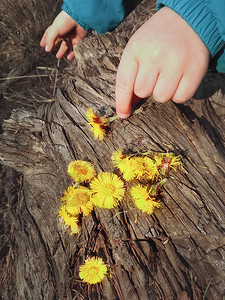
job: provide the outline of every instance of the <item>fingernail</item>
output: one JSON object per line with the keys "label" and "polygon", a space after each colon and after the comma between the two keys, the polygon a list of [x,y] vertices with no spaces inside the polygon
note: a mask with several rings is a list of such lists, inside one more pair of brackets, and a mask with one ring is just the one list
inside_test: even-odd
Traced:
{"label": "fingernail", "polygon": [[159,103],[163,103],[167,101],[161,98],[162,97],[158,97],[154,95],[153,96],[154,100],[158,102]]}
{"label": "fingernail", "polygon": [[45,51],[49,52],[47,51],[49,51],[49,46],[47,44],[45,47]]}
{"label": "fingernail", "polygon": [[154,100],[158,102],[160,102],[160,100],[157,96],[153,95]]}
{"label": "fingernail", "polygon": [[129,117],[129,114],[119,113],[118,114],[119,118],[124,119]]}

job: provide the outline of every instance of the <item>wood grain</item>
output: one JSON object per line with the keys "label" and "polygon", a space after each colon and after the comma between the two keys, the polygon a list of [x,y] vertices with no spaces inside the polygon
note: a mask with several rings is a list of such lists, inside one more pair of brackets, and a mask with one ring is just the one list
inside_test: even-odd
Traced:
{"label": "wood grain", "polygon": [[[16,169],[17,186],[10,185],[16,174],[9,176],[4,185],[10,191],[14,191],[14,202],[8,191],[9,211],[8,221],[11,227],[11,254],[9,258],[13,269],[10,287],[5,287],[3,295],[7,299],[153,299],[201,299],[208,284],[209,288],[205,299],[221,299],[224,294],[225,268],[224,206],[225,196],[225,139],[224,132],[225,100],[221,89],[224,84],[224,78],[217,74],[207,76],[196,96],[200,98],[203,92],[205,98],[178,105],[171,102],[164,104],[157,104],[151,98],[141,104],[142,111],[121,122],[117,120],[113,123],[107,136],[103,141],[95,141],[87,123],[85,115],[87,108],[91,107],[100,114],[113,115],[115,111],[114,104],[114,91],[116,71],[122,51],[133,30],[140,26],[154,11],[154,2],[144,0],[118,29],[102,36],[91,36],[75,48],[74,74],[58,92],[55,101],[44,105],[37,111],[20,109],[13,111],[10,119],[3,123],[3,133],[0,137],[0,153],[2,165]],[[66,171],[70,160],[80,159],[92,161],[98,171],[114,171],[110,158],[113,151],[121,148],[128,152],[145,150],[164,151],[169,150],[182,157],[183,167],[170,175],[161,195],[162,206],[151,217],[136,209],[128,196],[117,208],[110,210],[95,208],[92,214],[84,219],[80,235],[71,235],[66,231],[57,216],[61,194],[71,183]],[[109,265],[109,273],[101,284],[89,286],[81,282],[78,275],[79,267],[86,257],[98,254]],[[217,85],[216,92],[213,88],[215,81]],[[213,90],[210,97],[206,96]]]}

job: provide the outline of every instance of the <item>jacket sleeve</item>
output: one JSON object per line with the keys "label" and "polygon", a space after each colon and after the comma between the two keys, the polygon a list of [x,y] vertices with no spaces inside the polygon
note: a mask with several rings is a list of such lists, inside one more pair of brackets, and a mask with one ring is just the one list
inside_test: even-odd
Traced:
{"label": "jacket sleeve", "polygon": [[[212,0],[208,0],[208,5],[209,9],[215,17],[216,19],[218,28],[222,38],[225,42],[225,1],[223,0],[216,0],[218,1]],[[224,46],[222,50],[221,48],[220,54],[217,60],[217,70],[220,72],[225,73],[225,48]]]}
{"label": "jacket sleeve", "polygon": [[223,0],[208,0],[207,3],[208,3],[208,7],[211,12],[216,19],[217,25],[220,33],[224,41],[225,41],[225,1]]}
{"label": "jacket sleeve", "polygon": [[158,10],[164,6],[166,6],[170,8],[182,17],[192,28],[196,32],[203,42],[209,51],[212,58],[215,57],[216,63],[216,69],[220,72],[225,73],[225,11],[225,0],[157,0],[157,8]]}
{"label": "jacket sleeve", "polygon": [[123,0],[109,0],[111,1],[105,0],[65,0],[62,5],[62,9],[70,16],[83,28],[88,31],[94,30],[101,34],[114,29],[121,23],[125,16],[125,10],[123,4]]}

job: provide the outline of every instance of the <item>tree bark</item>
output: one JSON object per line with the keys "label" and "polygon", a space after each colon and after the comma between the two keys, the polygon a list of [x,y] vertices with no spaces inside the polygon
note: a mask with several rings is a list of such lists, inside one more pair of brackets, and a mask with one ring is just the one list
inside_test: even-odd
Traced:
{"label": "tree bark", "polygon": [[[5,222],[10,225],[10,242],[6,272],[11,279],[10,285],[5,285],[3,292],[3,299],[147,299],[155,300],[162,299],[222,299],[224,294],[225,268],[224,206],[225,196],[225,151],[224,120],[225,116],[224,77],[217,74],[208,74],[197,94],[195,99],[179,105],[170,102],[163,104],[156,103],[150,98],[140,106],[142,111],[121,122],[117,121],[112,124],[109,133],[103,141],[94,140],[85,116],[87,108],[91,107],[101,114],[111,115],[115,113],[114,96],[115,76],[122,51],[129,37],[154,11],[154,2],[144,0],[116,31],[100,36],[90,36],[75,49],[74,76],[69,77],[65,86],[59,89],[55,100],[41,107],[39,111],[16,109],[3,125],[3,133],[0,137],[0,153],[3,166],[7,167],[3,185],[5,198],[8,203],[8,216]],[[70,161],[79,159],[93,161],[97,171],[113,171],[113,166],[110,159],[112,152],[119,149],[123,149],[129,152],[147,150],[165,152],[169,150],[182,157],[183,167],[170,175],[161,195],[162,207],[149,216],[139,211],[131,202],[128,196],[117,208],[109,210],[97,208],[83,220],[81,232],[76,235],[71,235],[64,228],[57,215],[60,204],[60,198],[71,182],[67,174],[67,166]],[[87,256],[96,255],[102,257],[109,267],[109,272],[101,284],[87,285],[79,280],[79,267]]]}

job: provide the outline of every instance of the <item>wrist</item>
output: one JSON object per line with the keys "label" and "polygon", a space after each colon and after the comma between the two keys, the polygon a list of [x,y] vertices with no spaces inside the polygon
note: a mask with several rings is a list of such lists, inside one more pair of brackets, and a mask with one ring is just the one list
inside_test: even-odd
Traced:
{"label": "wrist", "polygon": [[71,10],[65,3],[63,3],[62,8],[63,11],[75,22],[79,25],[85,30],[88,32],[92,31],[92,28],[87,24],[80,20]]}

